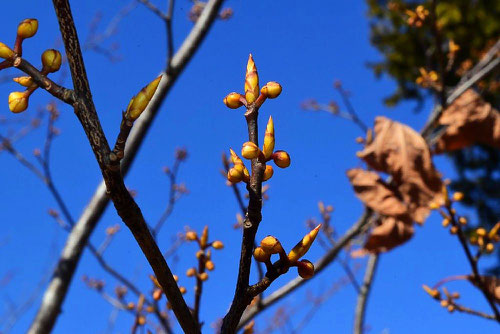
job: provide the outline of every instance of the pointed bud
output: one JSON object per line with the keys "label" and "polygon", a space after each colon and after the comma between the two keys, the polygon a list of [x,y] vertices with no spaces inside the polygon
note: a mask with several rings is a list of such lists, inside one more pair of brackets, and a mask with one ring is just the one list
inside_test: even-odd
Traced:
{"label": "pointed bud", "polygon": [[209,262],[208,260],[205,264],[206,269],[210,271],[212,271],[216,268],[215,267],[213,262],[209,260]]}
{"label": "pointed bud", "polygon": [[266,169],[265,169],[263,177],[263,181],[267,181],[268,180],[272,177],[274,172],[272,166],[270,165],[266,165]]}
{"label": "pointed bud", "polygon": [[8,46],[3,43],[0,42],[0,58],[2,58],[6,59],[12,57],[14,54],[13,50],[8,47]]}
{"label": "pointed bud", "polygon": [[288,153],[284,151],[280,150],[275,152],[274,152],[272,156],[273,160],[278,167],[282,168],[286,168],[290,166],[291,160],[290,162],[290,157]]}
{"label": "pointed bud", "polygon": [[302,260],[297,262],[298,272],[299,276],[305,279],[310,279],[314,274],[314,264],[307,260]]}
{"label": "pointed bud", "polygon": [[271,254],[275,254],[280,253],[283,249],[281,244],[278,239],[277,239],[273,236],[268,236],[261,240],[260,246],[266,253]]}
{"label": "pointed bud", "polygon": [[274,124],[271,115],[268,121],[265,133],[263,149],[263,152],[266,159],[268,159],[272,156],[274,149],[275,144],[274,129]]}
{"label": "pointed bud", "polygon": [[196,232],[192,231],[188,231],[185,236],[186,240],[191,241],[197,240],[198,237]]}
{"label": "pointed bud", "polygon": [[245,89],[245,97],[249,105],[257,99],[259,95],[259,80],[257,70],[251,53],[248,60],[244,87]]}
{"label": "pointed bud", "polygon": [[38,23],[37,19],[25,19],[18,25],[17,34],[20,38],[24,39],[32,37],[36,34],[38,27]]}
{"label": "pointed bud", "polygon": [[23,77],[19,77],[13,78],[13,81],[21,85],[22,86],[26,87],[30,87],[33,83],[33,79],[29,76],[21,76]]}
{"label": "pointed bud", "polygon": [[240,170],[236,168],[230,168],[227,174],[227,179],[232,183],[237,183],[242,181],[244,176],[243,172]]}
{"label": "pointed bud", "polygon": [[126,117],[132,120],[136,120],[146,108],[153,96],[161,80],[162,76],[161,75],[158,77],[141,90],[130,102],[126,112]]}
{"label": "pointed bud", "polygon": [[240,94],[235,92],[232,92],[225,97],[223,101],[225,105],[229,108],[234,109],[236,109],[242,106],[243,104],[240,100],[244,97]]}
{"label": "pointed bud", "polygon": [[264,249],[260,247],[256,247],[253,254],[256,261],[261,262],[265,262],[269,260],[270,258],[270,254],[267,253]]}
{"label": "pointed bud", "polygon": [[213,248],[218,250],[223,249],[224,246],[222,242],[218,240],[217,240],[213,242],[212,245]]}
{"label": "pointed bud", "polygon": [[440,292],[436,289],[432,289],[428,286],[424,284],[422,287],[432,298],[436,299],[440,299]]}
{"label": "pointed bud", "polygon": [[282,88],[280,84],[276,82],[268,82],[263,88],[262,86],[261,93],[264,95],[268,98],[272,99],[277,97],[281,94],[282,90]]}
{"label": "pointed bud", "polygon": [[53,73],[59,70],[61,66],[62,61],[62,57],[59,51],[52,49],[47,49],[49,50],[44,51],[41,56],[42,66],[43,66],[42,71],[43,71],[47,73]]}
{"label": "pointed bud", "polygon": [[10,111],[14,113],[18,113],[22,112],[26,110],[28,106],[28,99],[29,95],[25,92],[13,92],[9,94],[8,101]]}
{"label": "pointed bud", "polygon": [[496,223],[493,228],[489,231],[488,235],[489,239],[494,240],[497,235],[499,230],[500,230],[500,221]]}
{"label": "pointed bud", "polygon": [[250,160],[258,157],[260,152],[260,151],[259,147],[252,142],[245,142],[242,147],[242,149],[241,153],[243,157]]}
{"label": "pointed bud", "polygon": [[304,237],[288,254],[288,258],[290,262],[294,263],[300,259],[301,257],[305,255],[311,246],[315,239],[317,235],[322,224],[319,224],[318,226],[311,231],[306,235]]}
{"label": "pointed bud", "polygon": [[200,238],[200,245],[203,249],[204,248],[207,246],[208,236],[208,226],[205,226],[203,230],[202,234]]}

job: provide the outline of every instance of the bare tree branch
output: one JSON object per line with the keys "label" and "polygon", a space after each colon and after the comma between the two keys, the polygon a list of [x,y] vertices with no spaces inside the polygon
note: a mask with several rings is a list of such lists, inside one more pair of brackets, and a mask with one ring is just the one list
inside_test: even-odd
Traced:
{"label": "bare tree branch", "polygon": [[355,311],[354,330],[354,334],[363,334],[364,330],[364,324],[365,314],[367,302],[377,266],[379,257],[379,254],[374,254],[370,256],[367,264],[364,278],[360,293],[358,295],[357,303]]}

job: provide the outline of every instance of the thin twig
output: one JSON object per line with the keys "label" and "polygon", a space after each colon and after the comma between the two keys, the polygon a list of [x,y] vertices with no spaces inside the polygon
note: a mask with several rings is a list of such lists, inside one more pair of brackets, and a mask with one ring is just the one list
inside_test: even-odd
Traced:
{"label": "thin twig", "polygon": [[168,21],[168,16],[164,13],[157,7],[148,0],[137,0],[144,5],[156,15],[165,21]]}
{"label": "thin twig", "polygon": [[369,258],[366,268],[363,284],[361,291],[358,295],[357,303],[355,311],[354,328],[354,334],[362,334],[364,331],[364,322],[366,310],[367,302],[377,266],[379,255],[377,254],[372,254]]}

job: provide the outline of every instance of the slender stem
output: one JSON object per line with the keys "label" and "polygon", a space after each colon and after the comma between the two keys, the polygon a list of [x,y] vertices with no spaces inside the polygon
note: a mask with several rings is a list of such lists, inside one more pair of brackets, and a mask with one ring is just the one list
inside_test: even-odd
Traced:
{"label": "slender stem", "polygon": [[364,331],[364,324],[367,302],[372,285],[376,270],[379,258],[379,254],[375,254],[370,256],[367,264],[364,278],[360,293],[358,295],[357,303],[355,311],[354,330],[354,334],[362,334]]}

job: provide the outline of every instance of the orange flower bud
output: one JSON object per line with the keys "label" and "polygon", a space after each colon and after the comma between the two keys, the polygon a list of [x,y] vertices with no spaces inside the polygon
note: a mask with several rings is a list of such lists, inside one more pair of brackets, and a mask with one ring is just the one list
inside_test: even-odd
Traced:
{"label": "orange flower bud", "polygon": [[432,289],[428,286],[424,284],[423,286],[422,284],[423,289],[433,298],[436,299],[440,299],[440,292],[436,289]]}
{"label": "orange flower bud", "polygon": [[31,87],[29,86],[33,85],[33,79],[29,76],[21,76],[23,77],[19,77],[13,78],[13,81],[21,85],[22,86],[27,87]]}
{"label": "orange flower bud", "polygon": [[270,165],[266,165],[266,169],[265,169],[263,177],[263,181],[267,181],[268,180],[272,177],[274,172],[272,166]]}
{"label": "orange flower bud", "polygon": [[218,240],[217,240],[213,242],[212,245],[213,248],[218,250],[223,249],[224,246],[222,242]]}
{"label": "orange flower bud", "polygon": [[497,235],[499,230],[500,230],[500,222],[497,222],[491,230],[489,231],[488,236],[489,238],[493,240]]}
{"label": "orange flower bud", "polygon": [[450,223],[450,219],[446,217],[446,218],[443,219],[442,224],[443,227],[447,227]]}
{"label": "orange flower bud", "polygon": [[304,237],[288,254],[288,258],[291,263],[295,263],[297,261],[303,256],[305,255],[311,246],[315,239],[317,235],[322,224],[319,224],[318,226],[311,231],[306,235]]}
{"label": "orange flower bud", "polygon": [[208,278],[208,273],[204,272],[202,273],[200,273],[199,278],[202,281],[206,281]]}
{"label": "orange flower bud", "polygon": [[172,275],[175,281],[178,282],[179,278],[178,276],[174,274],[175,275]]}
{"label": "orange flower bud", "polygon": [[270,258],[270,254],[265,251],[262,247],[256,247],[253,254],[255,259],[260,262],[265,262],[269,260]]}
{"label": "orange flower bud", "polygon": [[494,244],[492,243],[487,243],[485,249],[486,253],[490,254],[491,253],[494,251]]}
{"label": "orange flower bud", "polygon": [[249,159],[253,159],[258,157],[260,152],[260,151],[259,147],[252,142],[245,142],[242,147],[242,149],[241,153],[244,158]]}
{"label": "orange flower bud", "polygon": [[460,201],[464,198],[464,194],[461,192],[455,192],[452,197],[453,200],[456,201]]}
{"label": "orange flower bud", "polygon": [[208,238],[208,226],[205,226],[202,232],[202,234],[200,238],[200,246],[203,248],[205,248],[207,244]]}
{"label": "orange flower bud", "polygon": [[192,231],[188,231],[185,236],[186,240],[191,241],[193,241],[197,239],[198,237],[196,232]]}
{"label": "orange flower bud", "polygon": [[194,268],[190,268],[186,271],[186,275],[187,277],[191,277],[195,275],[196,275],[196,269]]}
{"label": "orange flower bud", "polygon": [[223,101],[226,106],[232,109],[236,109],[242,106],[243,104],[240,99],[244,97],[240,94],[235,92],[232,92],[225,97]]}
{"label": "orange flower bud", "polygon": [[208,260],[205,264],[206,269],[210,271],[214,270],[215,267],[213,262],[209,260],[209,262]]}
{"label": "orange flower bud", "polygon": [[8,99],[8,103],[10,111],[14,113],[18,113],[22,112],[26,110],[28,106],[28,100],[29,94],[26,92],[12,92],[11,94],[10,92]]}
{"label": "orange flower bud", "polygon": [[45,51],[44,51],[41,56],[42,66],[43,66],[42,71],[44,71],[48,73],[52,73],[57,71],[60,69],[62,61],[62,57],[59,51],[53,49],[49,49]]}
{"label": "orange flower bud", "polygon": [[435,202],[430,202],[429,205],[429,209],[434,210],[438,209],[441,206],[437,203]]}
{"label": "orange flower bud", "polygon": [[260,246],[266,253],[271,254],[276,254],[280,252],[283,249],[281,244],[278,239],[277,239],[273,236],[268,236],[261,240]]}
{"label": "orange flower bud", "polygon": [[38,23],[37,19],[25,19],[18,25],[17,34],[19,37],[23,39],[32,37],[36,34],[38,27]]}
{"label": "orange flower bud", "polygon": [[278,97],[281,93],[282,92],[282,88],[280,84],[276,82],[269,82],[261,89],[261,93],[271,99]]}
{"label": "orange flower bud", "polygon": [[199,249],[196,253],[196,258],[199,259],[205,255],[204,251],[200,250]]}
{"label": "orange flower bud", "polygon": [[476,229],[476,234],[479,236],[484,237],[486,234],[486,230],[483,228],[481,227]]}
{"label": "orange flower bud", "polygon": [[135,307],[135,303],[133,302],[129,302],[127,305],[127,309],[129,310],[133,310]]}
{"label": "orange flower bud", "polygon": [[0,58],[2,58],[6,59],[12,57],[14,54],[13,50],[8,47],[8,46],[3,43],[0,42]]}
{"label": "orange flower bud", "polygon": [[155,289],[153,292],[153,299],[156,301],[160,300],[162,296],[162,292],[163,293],[161,289]]}
{"label": "orange flower bud", "polygon": [[247,66],[244,89],[245,87],[245,98],[249,104],[253,103],[259,96],[259,80],[257,71],[252,55],[250,54],[248,59]]}
{"label": "orange flower bud", "polygon": [[465,217],[459,217],[458,221],[459,221],[460,224],[465,225],[467,224],[467,218]]}
{"label": "orange flower bud", "polygon": [[297,262],[298,273],[301,278],[308,279],[314,276],[314,264],[307,260],[302,260]]}
{"label": "orange flower bud", "polygon": [[140,91],[136,96],[132,98],[126,111],[126,117],[132,120],[136,120],[146,108],[153,96],[161,80],[162,76],[159,76]]}
{"label": "orange flower bud", "polygon": [[279,167],[282,168],[286,168],[290,166],[290,162],[291,163],[289,154],[285,151],[280,150],[275,152],[272,155],[274,163]]}
{"label": "orange flower bud", "polygon": [[265,133],[263,149],[263,152],[266,159],[269,159],[272,155],[274,150],[275,142],[274,129],[274,125],[272,117],[270,115],[267,125]]}
{"label": "orange flower bud", "polygon": [[232,183],[237,183],[243,180],[244,175],[242,171],[241,172],[237,167],[229,169],[229,170],[227,174],[227,179]]}
{"label": "orange flower bud", "polygon": [[180,294],[185,294],[187,290],[186,289],[186,288],[182,286],[178,288],[180,289],[178,290],[182,293]]}

